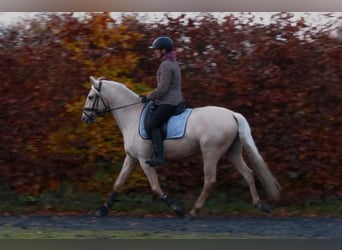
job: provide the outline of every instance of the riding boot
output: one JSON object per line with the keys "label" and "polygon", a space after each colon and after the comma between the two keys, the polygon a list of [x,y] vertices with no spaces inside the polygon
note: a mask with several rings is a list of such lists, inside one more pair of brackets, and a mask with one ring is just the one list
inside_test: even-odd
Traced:
{"label": "riding boot", "polygon": [[164,165],[163,146],[163,141],[160,129],[158,128],[153,130],[152,129],[151,136],[153,152],[153,156],[151,160],[147,160],[146,163],[148,164],[152,167],[163,165]]}

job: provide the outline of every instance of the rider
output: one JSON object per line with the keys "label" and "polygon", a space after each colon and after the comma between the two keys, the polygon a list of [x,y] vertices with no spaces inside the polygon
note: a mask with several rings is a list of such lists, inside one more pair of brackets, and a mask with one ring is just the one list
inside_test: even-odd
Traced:
{"label": "rider", "polygon": [[153,49],[155,56],[160,59],[161,63],[157,71],[157,87],[150,93],[146,96],[141,96],[143,102],[150,100],[154,101],[155,109],[151,118],[151,121],[148,133],[149,132],[151,136],[153,152],[153,156],[151,160],[147,160],[146,163],[152,167],[159,166],[164,164],[164,155],[163,142],[161,130],[162,125],[168,120],[177,106],[183,102],[181,74],[179,63],[177,61],[172,39],[166,36],[160,36],[154,40],[152,44],[149,48]]}

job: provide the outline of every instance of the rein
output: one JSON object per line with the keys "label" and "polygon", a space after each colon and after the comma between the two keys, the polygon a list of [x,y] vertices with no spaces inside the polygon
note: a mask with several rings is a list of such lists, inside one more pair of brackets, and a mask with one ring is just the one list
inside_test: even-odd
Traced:
{"label": "rein", "polygon": [[[93,86],[91,87],[95,90],[96,94],[95,100],[92,107],[86,107],[82,109],[85,111],[95,112],[97,116],[98,115],[104,115],[104,114],[112,111],[121,109],[141,103],[141,101],[125,105],[117,107],[112,108],[107,105],[103,98],[101,94],[102,80],[100,80],[98,89],[95,87]],[[101,111],[98,110],[98,105],[100,99],[104,105],[105,109]],[[90,117],[86,112],[83,113]]]}
{"label": "rein", "polygon": [[136,105],[142,102],[140,101],[138,102],[129,104],[113,108],[107,107],[105,107],[105,110],[100,112],[98,111],[96,112],[101,113],[105,113],[110,112],[114,110],[122,109],[130,106]]}

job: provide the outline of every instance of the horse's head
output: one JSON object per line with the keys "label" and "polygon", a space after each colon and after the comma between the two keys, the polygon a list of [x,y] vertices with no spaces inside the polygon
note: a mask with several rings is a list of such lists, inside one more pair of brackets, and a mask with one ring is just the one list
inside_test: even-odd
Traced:
{"label": "horse's head", "polygon": [[96,80],[94,77],[90,76],[91,88],[89,92],[83,109],[82,120],[83,121],[87,123],[93,123],[96,121],[96,117],[99,116],[103,115],[107,112],[109,108],[106,104],[101,93],[102,85],[102,80],[100,79]]}

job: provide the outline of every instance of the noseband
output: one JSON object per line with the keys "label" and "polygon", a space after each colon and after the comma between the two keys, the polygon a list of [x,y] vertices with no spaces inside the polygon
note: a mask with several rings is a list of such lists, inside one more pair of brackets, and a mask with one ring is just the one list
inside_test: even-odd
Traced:
{"label": "noseband", "polygon": [[[106,103],[103,98],[101,94],[102,82],[102,80],[99,81],[99,86],[97,89],[93,84],[91,88],[96,92],[95,100],[94,101],[92,107],[86,107],[82,109],[85,111],[96,112],[95,113],[96,115],[100,115],[100,116],[105,114],[106,113],[110,111],[110,108]],[[98,107],[99,103],[99,101],[100,99],[106,109],[99,111]],[[88,116],[90,119],[90,116],[85,112],[83,113]]]}
{"label": "noseband", "polygon": [[[114,110],[120,109],[135,105],[136,105],[142,102],[141,101],[126,105],[125,105],[118,107],[112,108],[108,105],[106,103],[104,99],[101,94],[102,82],[100,79],[98,88],[97,88],[93,85],[92,84],[92,88],[96,93],[95,99],[93,103],[92,107],[85,107],[83,108],[83,112],[89,119],[94,120],[94,117],[88,114],[86,111],[93,112],[98,116],[102,116],[106,113],[110,112]],[[103,104],[105,108],[103,110],[99,110],[99,108],[98,107],[100,99]]]}

